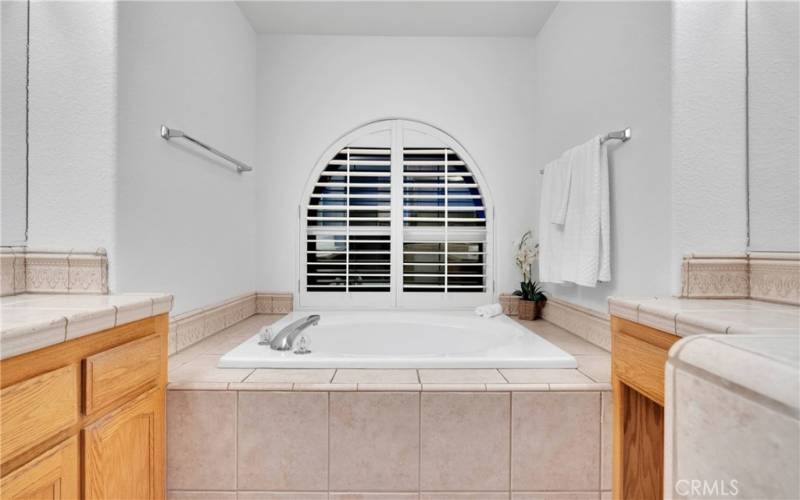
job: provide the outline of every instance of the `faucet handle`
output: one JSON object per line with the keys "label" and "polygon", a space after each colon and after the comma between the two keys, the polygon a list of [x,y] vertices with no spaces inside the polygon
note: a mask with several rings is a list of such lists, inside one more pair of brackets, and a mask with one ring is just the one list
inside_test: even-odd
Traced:
{"label": "faucet handle", "polygon": [[259,340],[258,345],[270,345],[273,337],[273,329],[269,326],[264,326],[259,332]]}
{"label": "faucet handle", "polygon": [[299,338],[297,342],[297,347],[294,352],[296,354],[310,354],[312,351],[309,349],[311,341],[310,337],[307,333],[303,332]]}

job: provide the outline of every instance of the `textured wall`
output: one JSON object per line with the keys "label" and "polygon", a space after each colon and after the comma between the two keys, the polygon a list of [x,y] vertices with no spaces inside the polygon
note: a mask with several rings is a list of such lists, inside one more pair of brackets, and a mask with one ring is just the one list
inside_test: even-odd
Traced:
{"label": "textured wall", "polygon": [[[670,193],[669,97],[670,93],[669,54],[670,9],[668,4],[655,2],[588,3],[561,2],[535,40],[535,76],[533,82],[535,131],[531,139],[531,168],[537,171],[568,148],[584,142],[595,135],[631,126],[634,138],[625,144],[611,143],[609,150],[612,222],[612,281],[590,288],[573,285],[549,285],[550,291],[557,297],[600,311],[606,311],[608,295],[653,295],[669,293]],[[537,211],[541,176],[535,175],[536,189],[530,199],[531,210]]]}
{"label": "textured wall", "polygon": [[800,13],[798,2],[751,2],[748,7],[749,121],[750,220],[751,249],[761,251],[800,251],[800,134],[798,126],[800,107],[800,41],[798,37]]}
{"label": "textured wall", "polygon": [[532,190],[535,170],[530,157],[533,138],[531,96],[532,40],[520,38],[442,38],[286,36],[260,36],[258,52],[258,168],[257,174],[258,288],[277,290],[296,290],[298,275],[298,211],[302,190],[320,155],[339,137],[362,124],[381,118],[399,117],[419,120],[439,127],[457,139],[467,149],[485,176],[496,205],[497,290],[511,290],[519,282],[512,258],[513,241],[532,225],[536,198]]}
{"label": "textured wall", "polygon": [[[208,305],[254,290],[255,229],[254,179],[264,166],[255,161],[255,34],[237,6],[231,2],[121,2],[119,9],[119,170],[115,190],[118,201],[116,224],[117,252],[110,257],[118,273],[116,291],[160,290],[176,294],[173,314]],[[181,130],[255,167],[256,172],[238,174],[230,164],[182,140],[164,141],[158,134],[162,123]]]}
{"label": "textured wall", "polygon": [[2,140],[0,183],[0,244],[5,245],[19,244],[25,241],[26,219],[26,179],[27,175],[26,156],[26,78],[27,52],[27,2],[0,2],[0,15],[2,43],[0,43],[2,65],[0,89],[2,95],[0,102],[2,109],[0,113]]}
{"label": "textured wall", "polygon": [[672,61],[672,259],[670,263],[674,293],[680,290],[680,261],[689,252],[743,252],[746,245],[746,190],[745,7],[744,2],[703,2],[681,1],[673,4]]}
{"label": "textured wall", "polygon": [[[31,2],[30,63],[29,167],[30,183],[29,244],[33,249],[42,247],[92,249],[104,246],[114,260],[115,185],[116,147],[117,33],[116,2]],[[109,277],[113,287],[113,270]]]}

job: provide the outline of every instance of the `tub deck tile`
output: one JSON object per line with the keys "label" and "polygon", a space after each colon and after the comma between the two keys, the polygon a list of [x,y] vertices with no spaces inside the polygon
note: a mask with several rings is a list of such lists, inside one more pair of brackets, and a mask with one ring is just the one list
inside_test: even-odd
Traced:
{"label": "tub deck tile", "polygon": [[381,384],[417,384],[420,382],[416,369],[338,369],[333,380],[334,383]]}
{"label": "tub deck tile", "polygon": [[453,384],[476,383],[480,384],[491,383],[503,383],[508,382],[497,369],[418,369],[421,384]]}
{"label": "tub deck tile", "polygon": [[[520,322],[557,346],[573,354],[578,362],[578,369],[534,369],[530,370],[462,369],[228,369],[215,368],[222,353],[221,345],[230,346],[235,342],[255,334],[262,325],[275,321],[280,316],[270,315],[256,315],[169,357],[171,390],[189,390],[191,383],[231,384],[229,390],[364,391],[466,391],[521,392],[546,390],[543,386],[549,385],[550,391],[610,391],[610,354],[578,337],[546,321]],[[222,385],[213,385],[205,390],[224,390]],[[255,385],[233,385],[242,383]]]}

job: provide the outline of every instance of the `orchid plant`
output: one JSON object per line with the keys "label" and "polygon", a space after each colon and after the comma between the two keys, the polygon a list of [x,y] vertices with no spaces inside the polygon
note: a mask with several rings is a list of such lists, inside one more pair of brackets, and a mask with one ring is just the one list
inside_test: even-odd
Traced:
{"label": "orchid plant", "polygon": [[515,257],[515,264],[521,272],[523,280],[520,284],[520,290],[515,291],[514,295],[519,296],[524,300],[536,302],[548,300],[546,295],[537,282],[531,281],[533,264],[538,260],[539,251],[539,243],[533,243],[533,234],[531,230],[527,230],[523,235],[518,245]]}

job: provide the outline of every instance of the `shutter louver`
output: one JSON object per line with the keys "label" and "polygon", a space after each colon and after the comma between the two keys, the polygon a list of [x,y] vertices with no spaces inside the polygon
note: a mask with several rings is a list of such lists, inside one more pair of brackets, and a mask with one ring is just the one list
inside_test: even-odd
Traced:
{"label": "shutter louver", "polygon": [[310,198],[306,216],[307,237],[306,266],[307,292],[390,292],[391,271],[391,148],[344,148],[329,162],[317,181]]}
{"label": "shutter louver", "polygon": [[413,148],[403,148],[403,292],[485,292],[486,212],[477,182],[463,161],[451,149]]}

